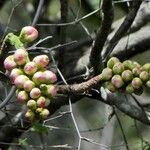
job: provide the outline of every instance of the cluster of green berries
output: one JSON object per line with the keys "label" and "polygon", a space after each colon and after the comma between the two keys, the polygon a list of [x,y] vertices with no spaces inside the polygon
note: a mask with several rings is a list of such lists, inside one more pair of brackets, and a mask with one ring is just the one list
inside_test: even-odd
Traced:
{"label": "cluster of green berries", "polygon": [[109,59],[107,63],[107,67],[104,69],[100,75],[100,77],[104,82],[105,80],[104,84],[105,88],[109,90],[111,92],[121,91],[129,93],[134,93],[138,95],[141,95],[143,91],[143,86],[150,88],[150,63],[147,63],[142,66],[138,63],[136,61],[126,60],[124,62],[120,62],[119,58],[113,57]]}
{"label": "cluster of green berries", "polygon": [[[39,55],[33,58],[32,62],[29,59],[27,50],[23,48],[22,48],[15,50],[14,54],[9,56],[5,59],[4,64],[5,69],[9,72],[9,76],[12,83],[13,84],[17,87],[16,93],[17,101],[18,101],[23,104],[26,104],[27,108],[28,108],[26,113],[25,116],[27,119],[31,121],[45,119],[49,116],[50,112],[47,108],[50,103],[50,100],[57,94],[57,90],[55,86],[56,85],[53,85],[57,80],[56,74],[51,71],[46,69],[46,68],[49,63],[49,59],[47,55]],[[24,41],[25,42],[31,41],[37,38],[38,33],[36,29],[32,27],[28,26],[29,27],[24,27],[21,32],[20,40]]]}

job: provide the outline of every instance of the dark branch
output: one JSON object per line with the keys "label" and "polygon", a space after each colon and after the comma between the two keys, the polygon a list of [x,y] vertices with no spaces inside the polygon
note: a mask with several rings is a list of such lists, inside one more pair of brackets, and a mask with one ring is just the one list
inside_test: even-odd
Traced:
{"label": "dark branch", "polygon": [[104,0],[102,6],[103,15],[104,15],[102,23],[101,28],[99,29],[94,42],[93,41],[93,45],[90,56],[90,62],[94,69],[95,74],[98,74],[102,69],[101,52],[108,35],[110,30],[113,19],[114,14],[113,12],[112,1],[110,0]]}

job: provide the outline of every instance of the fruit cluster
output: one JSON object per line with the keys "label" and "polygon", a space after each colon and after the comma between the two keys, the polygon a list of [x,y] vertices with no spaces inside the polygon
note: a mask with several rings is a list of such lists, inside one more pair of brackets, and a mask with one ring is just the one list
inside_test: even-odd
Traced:
{"label": "fruit cluster", "polygon": [[[4,64],[5,69],[9,72],[9,76],[12,83],[13,84],[17,87],[16,94],[17,100],[21,103],[26,105],[28,109],[25,115],[25,117],[31,121],[35,120],[39,120],[47,118],[50,112],[47,108],[50,103],[50,100],[57,94],[57,90],[53,83],[57,81],[57,77],[56,76],[53,72],[46,69],[46,68],[49,63],[49,59],[47,55],[39,55],[33,58],[32,62],[29,59],[27,50],[24,48],[18,48],[14,53],[14,54],[9,56],[5,59]],[[24,43],[36,39],[38,33],[36,29],[32,27],[24,27],[21,32],[20,36],[19,36]]]}
{"label": "fruit cluster", "polygon": [[123,91],[127,92],[128,93],[134,93],[138,95],[141,95],[143,91],[143,86],[150,88],[150,63],[147,63],[142,66],[138,63],[136,61],[126,60],[125,61],[121,63],[119,59],[115,57],[113,57],[109,59],[107,63],[107,68],[103,69],[102,73],[100,75],[101,78],[104,82],[105,80],[104,84],[105,88],[109,90],[110,92]]}

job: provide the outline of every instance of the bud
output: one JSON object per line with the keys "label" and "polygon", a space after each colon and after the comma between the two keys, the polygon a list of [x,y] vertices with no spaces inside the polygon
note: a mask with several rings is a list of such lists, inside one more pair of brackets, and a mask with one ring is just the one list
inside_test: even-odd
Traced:
{"label": "bud", "polygon": [[44,108],[48,106],[50,104],[50,100],[49,99],[42,96],[37,99],[37,103],[38,107]]}
{"label": "bud", "polygon": [[124,70],[124,65],[120,62],[116,63],[113,67],[113,70],[114,74],[121,74]]}
{"label": "bud", "polygon": [[132,69],[132,71],[133,75],[138,77],[142,71],[142,68],[140,67],[136,67]]}
{"label": "bud", "polygon": [[25,116],[28,120],[33,121],[35,117],[35,115],[33,111],[29,109],[25,114]]}
{"label": "bud", "polygon": [[15,68],[11,71],[10,75],[10,79],[13,84],[15,80],[18,76],[23,74],[23,71],[21,69]]}
{"label": "bud", "polygon": [[15,79],[14,83],[17,88],[23,88],[24,84],[27,80],[28,80],[30,79],[26,76],[24,75],[20,75]]}
{"label": "bud", "polygon": [[34,81],[36,85],[38,85],[46,82],[46,79],[44,73],[45,72],[40,71],[36,72],[33,76],[33,79],[32,77],[33,83]]}
{"label": "bud", "polygon": [[112,74],[112,69],[108,68],[104,68],[106,69],[103,69],[102,73],[101,73],[103,81],[104,80],[110,80],[112,78],[113,72]]}
{"label": "bud", "polygon": [[14,56],[12,55],[8,56],[4,61],[4,68],[9,71],[10,71],[16,67],[17,65],[15,61],[14,60]]}
{"label": "bud", "polygon": [[32,110],[35,110],[37,107],[36,101],[31,99],[27,102],[27,107]]}
{"label": "bud", "polygon": [[131,94],[132,93],[134,92],[134,88],[133,88],[132,84],[130,84],[126,86],[126,92]]}
{"label": "bud", "polygon": [[138,62],[134,61],[133,62],[134,67],[139,67],[140,69],[141,66]]}
{"label": "bud", "polygon": [[41,93],[40,89],[38,88],[33,88],[30,93],[30,97],[33,99],[35,99],[39,97],[40,97]]}
{"label": "bud", "polygon": [[27,61],[28,54],[27,53],[25,49],[17,49],[14,54],[14,59],[16,63],[16,64],[20,65],[24,65]]}
{"label": "bud", "polygon": [[56,74],[51,71],[47,70],[43,72],[45,73],[44,74],[46,81],[47,84],[53,83],[57,81],[57,79]]}
{"label": "bud", "polygon": [[142,85],[142,80],[140,78],[136,77],[132,80],[132,85],[134,89],[139,89]]}
{"label": "bud", "polygon": [[42,119],[46,119],[49,115],[50,113],[48,109],[43,109],[41,113],[40,114],[40,115]]}
{"label": "bud", "polygon": [[17,95],[17,100],[18,102],[23,103],[27,102],[29,97],[28,98],[28,93],[25,91],[19,91]]}
{"label": "bud", "polygon": [[28,80],[24,82],[23,87],[25,91],[29,92],[35,87],[35,83],[33,81],[29,80]]}
{"label": "bud", "polygon": [[112,84],[117,88],[121,88],[124,84],[124,83],[121,76],[119,75],[114,75],[111,80]]}
{"label": "bud", "polygon": [[127,69],[132,70],[135,66],[131,60],[125,60],[123,63],[125,69]]}
{"label": "bud", "polygon": [[29,75],[33,75],[37,70],[37,67],[35,63],[33,62],[28,62],[24,67],[24,72]]}
{"label": "bud", "polygon": [[147,63],[143,65],[143,70],[149,72],[150,72],[150,63]]}
{"label": "bud", "polygon": [[41,89],[43,94],[50,98],[51,98],[57,95],[57,90],[56,86],[52,85],[41,84],[40,86],[40,90]]}
{"label": "bud", "polygon": [[118,58],[114,57],[112,57],[108,60],[107,65],[107,67],[112,69],[114,65],[118,62],[120,62]]}
{"label": "bud", "polygon": [[124,72],[123,70],[121,77],[122,75],[122,79],[126,82],[127,82],[133,79],[133,75],[131,71],[129,70],[125,70]]}
{"label": "bud", "polygon": [[34,27],[30,26],[25,26],[27,27],[23,27],[19,36],[19,37],[21,41],[21,42],[25,43],[26,42],[31,42],[35,40],[35,38],[36,40],[38,36],[38,32]]}
{"label": "bud", "polygon": [[35,63],[39,69],[45,68],[49,63],[49,59],[47,55],[38,55],[40,56],[36,56],[33,60],[34,63],[35,61]]}
{"label": "bud", "polygon": [[113,93],[114,91],[115,93],[116,89],[114,85],[110,82],[106,82],[105,84],[105,88],[109,90],[109,91]]}
{"label": "bud", "polygon": [[142,81],[147,81],[149,78],[149,73],[146,71],[142,71],[139,76]]}

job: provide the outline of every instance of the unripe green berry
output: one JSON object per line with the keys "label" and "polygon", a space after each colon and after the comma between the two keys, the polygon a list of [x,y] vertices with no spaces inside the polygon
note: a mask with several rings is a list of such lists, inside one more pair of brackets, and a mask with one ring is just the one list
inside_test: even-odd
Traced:
{"label": "unripe green berry", "polygon": [[142,71],[139,76],[142,81],[147,81],[149,78],[149,73],[146,71]]}
{"label": "unripe green berry", "polygon": [[135,77],[132,81],[132,85],[134,89],[139,89],[142,85],[143,84],[141,79],[137,77]]}
{"label": "unripe green berry", "polygon": [[133,88],[132,84],[128,84],[126,87],[126,92],[131,94],[132,93],[134,92],[134,88]]}
{"label": "unripe green berry", "polygon": [[35,115],[33,111],[29,109],[25,114],[25,116],[28,120],[33,121],[35,117]]}
{"label": "unripe green berry", "polygon": [[32,110],[35,110],[37,107],[36,101],[31,99],[27,102],[27,107]]}
{"label": "unripe green berry", "polygon": [[102,76],[103,81],[104,80],[106,80],[106,81],[111,79],[113,74],[112,71],[113,70],[109,68],[105,68],[105,70],[104,68],[101,74]]}
{"label": "unripe green berry", "polygon": [[142,67],[144,71],[150,72],[150,63],[147,63],[142,66],[144,67]]}
{"label": "unripe green berry", "polygon": [[120,62],[118,58],[114,57],[112,57],[108,60],[107,65],[107,67],[112,69],[114,65],[118,62]]}
{"label": "unripe green berry", "polygon": [[138,62],[134,61],[133,62],[134,67],[139,67],[140,69],[141,66]]}
{"label": "unripe green berry", "polygon": [[112,91],[112,93],[116,91],[116,89],[114,85],[110,82],[109,81],[105,83],[105,88],[108,89],[111,93]]}
{"label": "unripe green berry", "polygon": [[42,112],[43,108],[37,108],[35,112],[38,114],[40,114]]}
{"label": "unripe green berry", "polygon": [[129,70],[125,70],[124,72],[123,70],[121,77],[122,75],[122,79],[126,82],[131,81],[133,79],[133,75],[131,71]]}
{"label": "unripe green berry", "polygon": [[131,60],[125,60],[123,63],[125,69],[132,70],[135,66]]}
{"label": "unripe green berry", "polygon": [[147,88],[150,88],[150,80],[148,80],[145,85],[146,85]]}
{"label": "unripe green berry", "polygon": [[50,113],[48,109],[43,109],[41,113],[40,114],[40,115],[42,119],[46,119],[49,115]]}
{"label": "unripe green berry", "polygon": [[116,63],[113,67],[113,70],[114,74],[121,74],[124,70],[124,65],[120,62]]}
{"label": "unripe green berry", "polygon": [[119,75],[114,75],[111,80],[112,84],[117,88],[121,88],[124,84],[122,77]]}

